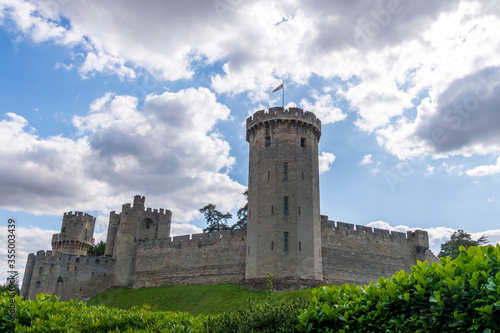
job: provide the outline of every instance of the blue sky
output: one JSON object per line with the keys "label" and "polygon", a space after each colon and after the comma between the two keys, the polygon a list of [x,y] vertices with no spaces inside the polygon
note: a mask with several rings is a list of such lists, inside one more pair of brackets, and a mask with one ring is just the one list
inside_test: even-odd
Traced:
{"label": "blue sky", "polygon": [[319,148],[321,212],[332,220],[404,231],[419,228],[429,231],[433,252],[457,229],[463,229],[477,237],[484,234],[494,243],[500,241],[500,74],[499,51],[500,5],[493,1],[435,1],[431,4],[410,0],[332,2],[328,1],[246,1],[234,0],[163,2],[46,0],[41,1],[0,0],[0,216],[4,235],[8,217],[17,219],[20,272],[28,253],[50,248],[51,235],[59,229],[63,212],[81,210],[98,218],[95,239],[105,239],[109,212],[132,200],[135,194],[145,195],[147,207],[170,209],[173,213],[173,235],[199,232],[205,226],[198,209],[210,202],[234,214],[245,203],[242,193],[247,185],[248,147],[245,138],[245,119],[255,111],[282,104],[281,93],[271,91],[285,80],[285,104],[314,112],[322,121],[322,135]]}

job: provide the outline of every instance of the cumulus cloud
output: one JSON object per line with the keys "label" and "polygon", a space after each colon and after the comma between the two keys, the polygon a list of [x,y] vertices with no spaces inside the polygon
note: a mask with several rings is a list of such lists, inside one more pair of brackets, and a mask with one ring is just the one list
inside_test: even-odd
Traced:
{"label": "cumulus cloud", "polygon": [[313,97],[316,101],[314,104],[305,99],[300,102],[301,107],[305,110],[309,110],[315,113],[316,116],[321,120],[322,124],[334,123],[345,119],[346,115],[341,109],[335,106],[335,103],[331,96],[327,94],[325,95],[318,95],[317,92],[313,92]]}
{"label": "cumulus cloud", "polygon": [[467,170],[466,173],[469,176],[475,176],[477,177],[491,175],[495,174],[500,173],[500,155],[497,159],[496,164],[490,165],[486,165],[478,166],[474,168]]}
{"label": "cumulus cloud", "polygon": [[[63,212],[76,209],[98,211],[106,215],[113,209],[118,209],[136,194],[147,195],[147,206],[172,209],[174,221],[189,221],[199,214],[197,209],[210,202],[216,204],[224,210],[230,210],[242,206],[244,186],[231,179],[226,172],[234,163],[234,159],[229,153],[230,147],[216,128],[218,122],[229,118],[229,109],[216,101],[214,94],[203,88],[147,95],[143,108],[139,110],[137,98],[129,96],[118,96],[107,94],[93,102],[87,115],[73,117],[78,137],[71,139],[60,136],[44,138],[39,138],[23,117],[10,113],[0,124],[0,152],[4,158],[0,162],[0,180],[3,190],[0,197],[3,207],[12,210],[22,209],[31,213],[59,215]],[[53,205],[46,205],[48,199]]]}
{"label": "cumulus cloud", "polygon": [[175,236],[184,235],[188,235],[192,234],[203,233],[203,229],[188,223],[172,223],[171,226],[171,237]]}
{"label": "cumulus cloud", "polygon": [[498,110],[500,103],[500,67],[489,67],[451,82],[447,89],[438,96],[436,110],[421,119],[415,129],[415,134],[425,141],[437,152],[462,151],[467,154],[482,154],[493,151],[500,151],[499,139],[500,117]]}
{"label": "cumulus cloud", "polygon": [[[177,5],[129,1],[87,1],[85,7],[74,1],[54,6],[46,2],[12,1],[2,4],[2,17],[13,20],[19,32],[37,42],[50,41],[70,46],[78,45],[84,60],[77,68],[84,77],[98,73],[114,74],[123,79],[136,77],[143,69],[163,80],[177,80],[194,76],[196,63],[209,67],[219,61],[222,70],[211,74],[211,85],[215,92],[233,94],[247,92],[254,105],[266,100],[278,77],[298,85],[305,85],[312,76],[339,79],[343,84],[324,87],[331,93],[321,95],[314,91],[300,102],[303,107],[317,113],[325,124],[345,119],[346,115],[338,108],[343,100],[357,115],[356,124],[361,130],[376,134],[379,144],[401,159],[429,153],[438,156],[482,154],[500,151],[497,137],[499,122],[494,110],[500,96],[495,90],[500,82],[497,58],[500,35],[484,33],[500,29],[500,7],[492,1],[435,1],[431,4],[411,0],[333,2],[321,0],[309,2],[261,1],[217,2],[190,0]],[[71,24],[63,24],[63,18],[67,18]]]}
{"label": "cumulus cloud", "polygon": [[321,174],[330,170],[331,166],[331,164],[335,161],[336,157],[334,154],[326,152],[322,152],[319,156],[319,173]]}
{"label": "cumulus cloud", "polygon": [[[51,250],[52,235],[60,231],[43,229],[33,226],[21,227],[16,228],[16,265],[15,269],[19,274],[19,282],[22,283],[25,268],[28,254],[35,253],[40,250]],[[7,226],[0,226],[0,231],[2,234],[2,245],[7,243]],[[7,269],[2,269],[0,272],[0,283],[4,284],[8,276],[7,273]],[[8,267],[7,262],[7,256],[3,254],[0,258],[0,265],[5,268]]]}

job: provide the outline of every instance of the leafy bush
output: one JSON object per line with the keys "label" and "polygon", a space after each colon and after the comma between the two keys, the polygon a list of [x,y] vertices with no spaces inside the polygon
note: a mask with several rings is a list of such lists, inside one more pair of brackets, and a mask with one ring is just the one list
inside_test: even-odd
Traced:
{"label": "leafy bush", "polygon": [[249,309],[241,310],[235,313],[224,313],[220,315],[210,316],[206,318],[206,328],[208,332],[226,333],[233,332],[247,333],[256,332],[281,332],[285,333],[290,332],[296,332],[295,326],[299,315],[307,305],[307,301],[302,299],[290,301],[277,300],[272,298],[262,304],[251,300]]}
{"label": "leafy bush", "polygon": [[[121,332],[204,332],[204,317],[195,317],[186,313],[161,312],[150,311],[147,307],[124,310],[102,306],[87,306],[83,303],[78,301],[59,302],[57,297],[44,294],[39,294],[36,301],[23,301],[21,297],[15,295],[16,307],[15,332]],[[0,327],[13,330],[8,317],[3,314],[9,309],[4,306],[10,302],[9,294],[3,294],[0,298],[0,315]]]}
{"label": "leafy bush", "polygon": [[376,283],[371,283],[363,288],[355,285],[345,285],[338,287],[321,287],[313,291],[313,298],[305,312],[301,314],[297,329],[302,332],[487,332],[500,332],[500,245],[496,246],[461,248],[459,257],[453,261],[449,257],[440,259],[442,264],[434,263],[428,267],[427,262],[419,263],[412,268],[411,274],[401,271],[389,278],[382,278]]}
{"label": "leafy bush", "polygon": [[[252,301],[249,309],[231,313],[225,313],[218,315],[203,315],[196,317],[187,313],[179,313],[160,311],[151,311],[149,306],[136,307],[126,310],[101,306],[88,306],[80,301],[59,302],[58,297],[45,294],[39,294],[36,301],[22,300],[22,297],[15,296],[16,310],[15,328],[17,332],[183,332],[295,332],[295,326],[299,313],[307,304],[305,300],[290,302],[272,299],[262,303]],[[11,298],[7,292],[0,297],[0,331],[13,331],[14,327],[10,321],[8,310]]]}

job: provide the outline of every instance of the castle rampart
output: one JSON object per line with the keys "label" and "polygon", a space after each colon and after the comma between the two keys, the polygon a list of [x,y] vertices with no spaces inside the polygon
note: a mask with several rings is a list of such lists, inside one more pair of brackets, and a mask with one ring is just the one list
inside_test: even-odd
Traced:
{"label": "castle rampart", "polygon": [[109,257],[84,256],[48,251],[38,251],[36,255],[30,253],[28,260],[31,272],[24,276],[22,292],[22,296],[28,299],[35,299],[37,294],[42,293],[46,293],[60,296],[62,301],[67,301],[71,299],[79,299],[85,301],[99,293],[108,289],[112,286],[110,282],[114,266],[114,261]]}
{"label": "castle rampart", "polygon": [[245,266],[245,230],[235,230],[233,234],[228,231],[178,236],[169,239],[149,240],[145,242],[141,242],[137,249],[137,253],[134,277],[134,288],[170,285],[207,284],[226,283],[238,283],[244,278]]}
{"label": "castle rampart", "polygon": [[387,277],[400,270],[408,270],[428,252],[428,237],[427,232],[419,230],[404,233],[369,227],[340,222],[329,221],[327,216],[321,216],[322,238],[323,274],[326,284],[332,284],[355,283],[361,285],[376,281],[382,276]]}

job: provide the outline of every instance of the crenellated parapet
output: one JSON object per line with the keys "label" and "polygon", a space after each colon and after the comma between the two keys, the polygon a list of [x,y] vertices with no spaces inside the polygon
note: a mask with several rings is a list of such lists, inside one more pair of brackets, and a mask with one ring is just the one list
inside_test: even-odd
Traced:
{"label": "crenellated parapet", "polygon": [[32,261],[36,264],[56,264],[63,265],[72,264],[76,265],[81,264],[92,264],[104,266],[108,266],[113,264],[114,260],[108,257],[104,256],[82,256],[75,254],[67,254],[58,252],[48,251],[37,251],[36,255],[32,253],[28,255],[28,261]]}
{"label": "crenellated parapet", "polygon": [[424,251],[429,248],[428,233],[422,230],[408,231],[406,233],[376,228],[360,225],[356,225],[338,221],[337,222],[328,220],[328,216],[321,215],[321,219],[322,229],[323,233],[334,233],[339,235],[368,237],[376,241],[379,240],[389,240],[399,241],[403,240],[409,243],[419,251]]}
{"label": "crenellated parapet", "polygon": [[63,216],[63,220],[60,233],[53,235],[52,242],[52,250],[56,252],[85,255],[90,247],[94,245],[94,240],[93,236],[96,218],[91,215],[78,211],[73,212],[66,212]]}
{"label": "crenellated parapet", "polygon": [[299,108],[291,107],[287,109],[283,109],[283,107],[271,107],[268,111],[264,110],[257,111],[251,116],[247,118],[246,123],[247,132],[246,136],[246,140],[249,141],[249,136],[263,126],[286,124],[292,124],[298,126],[309,128],[313,131],[319,141],[321,134],[321,122],[314,113],[303,110]]}
{"label": "crenellated parapet", "polygon": [[187,235],[181,235],[172,237],[168,237],[159,239],[139,240],[137,245],[149,247],[159,245],[167,245],[169,244],[176,245],[184,243],[195,244],[202,244],[218,242],[222,239],[243,239],[246,235],[246,229],[238,229],[233,231],[229,230],[223,230],[219,232],[207,233],[203,233]]}

